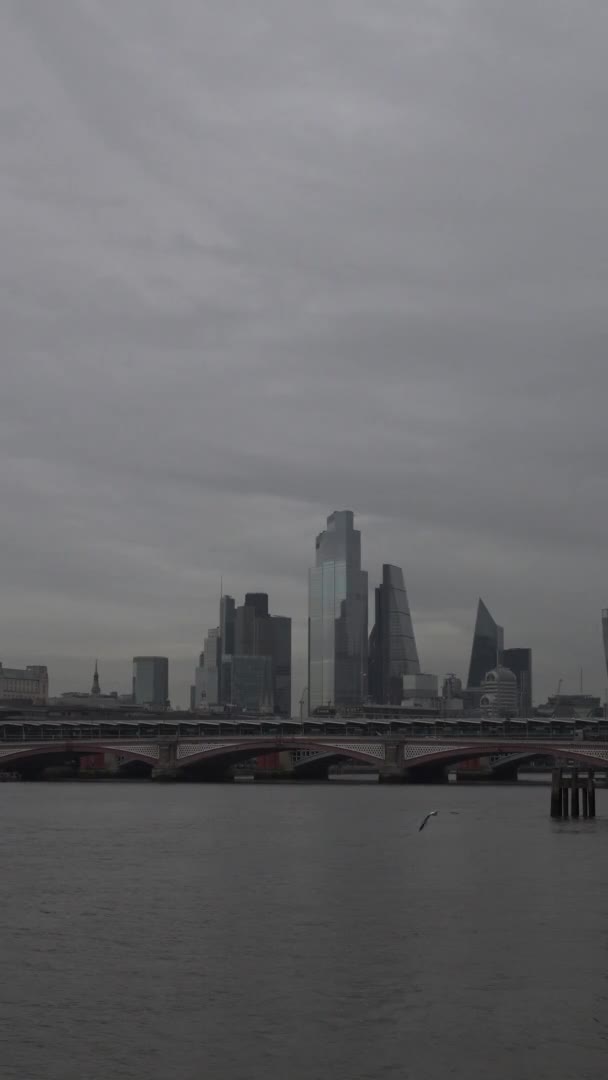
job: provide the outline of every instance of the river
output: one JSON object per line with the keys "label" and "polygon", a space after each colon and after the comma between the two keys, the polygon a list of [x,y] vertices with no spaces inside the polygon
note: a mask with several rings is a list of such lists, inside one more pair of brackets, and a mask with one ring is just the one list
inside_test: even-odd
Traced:
{"label": "river", "polygon": [[[514,1080],[602,1078],[608,1058],[608,791],[598,791],[598,818],[593,822],[550,822],[548,788],[537,785],[478,787],[388,787],[363,784],[189,785],[68,782],[0,785],[0,1077],[4,1080],[343,1080]],[[417,823],[431,807],[441,811],[420,834]]]}

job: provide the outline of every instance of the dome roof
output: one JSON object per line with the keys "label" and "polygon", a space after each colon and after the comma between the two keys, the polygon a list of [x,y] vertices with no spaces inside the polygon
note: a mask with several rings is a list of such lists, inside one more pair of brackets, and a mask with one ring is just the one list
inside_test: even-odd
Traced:
{"label": "dome roof", "polygon": [[509,669],[500,665],[486,673],[484,683],[500,683],[504,684],[507,683],[516,684],[517,680],[515,674]]}

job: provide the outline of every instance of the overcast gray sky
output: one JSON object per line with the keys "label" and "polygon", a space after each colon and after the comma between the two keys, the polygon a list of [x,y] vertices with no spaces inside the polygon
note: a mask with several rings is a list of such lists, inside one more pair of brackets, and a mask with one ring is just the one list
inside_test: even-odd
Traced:
{"label": "overcast gray sky", "polygon": [[599,609],[608,603],[607,551],[608,275],[608,7],[604,0],[135,0],[4,0],[0,6],[0,522],[0,658],[6,663],[49,662],[53,692],[88,686],[95,655],[100,657],[103,690],[129,688],[131,655],[155,651],[172,658],[172,698],[183,702],[206,627],[216,623],[220,583],[239,600],[246,589],[269,591],[272,611],[294,618],[295,695],[305,683],[307,576],[318,532],[332,508],[353,508],[363,535],[364,562],[375,585],[383,560],[404,565],[423,669],[466,673],[478,594],[506,629],[507,644],[534,648],[537,698],[555,689],[558,678],[575,690],[582,665],[588,689],[604,693]]}

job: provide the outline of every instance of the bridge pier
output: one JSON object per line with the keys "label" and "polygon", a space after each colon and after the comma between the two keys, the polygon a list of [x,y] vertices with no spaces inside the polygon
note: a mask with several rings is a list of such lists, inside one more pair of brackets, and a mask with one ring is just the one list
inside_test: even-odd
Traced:
{"label": "bridge pier", "polygon": [[593,770],[590,770],[588,782],[588,800],[589,818],[595,818],[596,814],[596,807],[595,784]]}
{"label": "bridge pier", "polygon": [[580,777],[578,768],[568,769],[561,767],[553,770],[552,777],[551,800],[551,817],[557,819],[568,819],[569,815],[576,819],[580,818],[580,805],[579,792],[582,796],[582,812],[583,818],[595,818],[595,778],[593,769],[589,769],[586,777]]}
{"label": "bridge pier", "polygon": [[580,814],[579,797],[579,791],[578,770],[573,770],[573,784],[571,794],[571,815],[573,819],[579,818]]}
{"label": "bridge pier", "polygon": [[159,743],[159,756],[157,765],[153,768],[151,776],[153,780],[169,781],[176,780],[178,776],[177,759],[177,740],[166,741]]}
{"label": "bridge pier", "polygon": [[449,782],[448,771],[448,767],[442,763],[437,764],[423,765],[406,769],[403,774],[403,782],[413,784],[446,784]]}
{"label": "bridge pier", "polygon": [[378,784],[402,784],[407,783],[407,778],[405,772],[400,769],[391,770],[389,769],[382,769],[378,775]]}

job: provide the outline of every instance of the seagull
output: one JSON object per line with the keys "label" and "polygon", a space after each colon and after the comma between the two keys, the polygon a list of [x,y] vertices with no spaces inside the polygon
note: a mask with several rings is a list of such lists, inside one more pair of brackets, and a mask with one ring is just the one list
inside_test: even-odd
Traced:
{"label": "seagull", "polygon": [[425,816],[419,827],[419,832],[423,829],[429,820],[431,818],[438,815],[438,810],[433,810]]}

